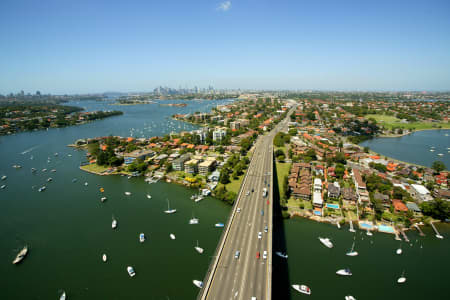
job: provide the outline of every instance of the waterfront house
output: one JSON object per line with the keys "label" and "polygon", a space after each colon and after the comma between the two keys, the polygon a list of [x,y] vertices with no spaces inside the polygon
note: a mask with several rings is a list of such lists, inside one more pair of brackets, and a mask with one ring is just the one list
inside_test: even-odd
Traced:
{"label": "waterfront house", "polygon": [[[124,155],[124,160],[125,164],[131,164],[134,160],[138,159],[140,160],[144,160],[149,157],[153,156],[155,154],[154,151],[150,150],[135,150],[135,151],[128,153]],[[105,146],[107,145],[103,145],[101,146]]]}
{"label": "waterfront house", "polygon": [[182,171],[184,170],[184,166],[185,162],[189,160],[190,159],[190,155],[186,153],[186,154],[181,155],[180,157],[174,160],[173,159],[172,166],[173,170],[178,171]]}
{"label": "waterfront house", "polygon": [[353,169],[353,174],[356,191],[358,197],[358,201],[361,203],[363,202],[370,203],[369,200],[369,195],[367,191],[366,186],[362,179],[362,178],[358,169],[354,168]]}
{"label": "waterfront house", "polygon": [[192,174],[196,174],[198,171],[199,160],[195,159],[191,159],[191,160],[185,162],[184,166],[186,174],[187,173]]}
{"label": "waterfront house", "polygon": [[322,182],[320,178],[316,178],[314,179],[313,192],[313,205],[317,207],[322,207],[323,203],[322,194]]}
{"label": "waterfront house", "polygon": [[440,189],[434,189],[433,194],[434,197],[439,198],[443,200],[445,200],[450,201],[450,190]]}
{"label": "waterfront house", "polygon": [[333,184],[329,184],[328,187],[328,197],[331,198],[338,198],[340,195],[340,187],[338,182],[334,182]]}
{"label": "waterfront house", "polygon": [[433,200],[429,190],[424,186],[419,184],[411,184],[410,194],[414,197],[419,201],[429,201]]}
{"label": "waterfront house", "polygon": [[354,191],[351,187],[344,187],[342,190],[342,194],[343,200],[352,202],[356,202],[357,200],[357,196]]}
{"label": "waterfront house", "polygon": [[393,199],[392,202],[395,211],[407,212],[408,210],[407,206],[400,200],[396,199]]}
{"label": "waterfront house", "polygon": [[198,167],[199,170],[199,174],[205,176],[210,172],[212,171],[216,164],[216,162],[215,158],[211,157],[208,157],[205,161],[201,162]]}

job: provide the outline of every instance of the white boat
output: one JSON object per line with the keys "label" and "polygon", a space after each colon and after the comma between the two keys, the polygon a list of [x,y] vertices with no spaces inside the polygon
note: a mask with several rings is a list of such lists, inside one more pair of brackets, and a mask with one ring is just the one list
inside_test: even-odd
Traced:
{"label": "white boat", "polygon": [[440,239],[443,239],[445,237],[441,236],[443,235],[437,234],[435,236]]}
{"label": "white boat", "polygon": [[2,185],[0,188],[1,189],[7,188],[6,187],[6,185]]}
{"label": "white boat", "polygon": [[131,192],[125,192],[124,194],[128,196],[132,195],[131,194]]}
{"label": "white boat", "polygon": [[288,257],[288,255],[286,254],[282,254],[284,253],[278,251],[274,253],[280,257],[287,259]]}
{"label": "white boat", "polygon": [[345,300],[355,300],[357,299],[350,295],[346,296],[345,295]]}
{"label": "white boat", "polygon": [[308,286],[304,285],[301,285],[295,284],[291,286],[293,287],[292,288],[296,290],[301,293],[309,295],[311,294],[311,290]]}
{"label": "white boat", "polygon": [[366,233],[368,236],[372,236],[374,234],[370,231],[368,229]]}
{"label": "white boat", "polygon": [[152,195],[147,194],[146,197],[149,199],[153,198],[150,196]]}
{"label": "white boat", "polygon": [[19,165],[13,165],[12,167],[18,169],[22,167]]}
{"label": "white boat", "polygon": [[102,257],[103,262],[106,262],[107,260],[107,255],[105,254],[103,254]]}
{"label": "white boat", "polygon": [[101,202],[103,202],[107,200],[107,197],[101,197]]}
{"label": "white boat", "polygon": [[403,271],[401,277],[398,278],[397,283],[402,283],[406,282],[406,277],[404,277],[404,273]]}
{"label": "white boat", "polygon": [[348,256],[357,256],[358,254],[358,252],[354,251],[354,247],[355,243],[353,243],[352,246],[351,250],[345,254]]}
{"label": "white boat", "polygon": [[199,223],[199,219],[197,218],[192,218],[189,220],[189,224],[193,225],[194,224],[198,224]]}
{"label": "white boat", "polygon": [[8,176],[4,175],[1,177],[1,180],[5,180],[7,177]]}
{"label": "white boat", "polygon": [[436,155],[440,156],[443,156],[445,154],[440,153]]}
{"label": "white boat", "polygon": [[436,150],[434,149],[430,149],[430,152],[434,152]]}
{"label": "white boat", "polygon": [[197,241],[197,245],[198,246],[194,247],[197,252],[201,254],[203,253],[204,249],[200,247],[199,248],[198,239]]}
{"label": "white boat", "polygon": [[142,243],[145,241],[145,237],[144,233],[140,233],[139,237],[139,241]]}
{"label": "white boat", "polygon": [[174,240],[176,239],[176,236],[172,233],[171,232],[170,237],[173,241]]}
{"label": "white boat", "polygon": [[198,280],[193,280],[193,284],[199,288],[202,288],[203,286],[203,282]]}
{"label": "white boat", "polygon": [[172,214],[176,212],[176,209],[170,209],[169,199],[168,201],[167,199],[168,203],[168,209],[164,211],[166,214]]}
{"label": "white boat", "polygon": [[198,202],[202,200],[203,200],[203,196],[202,195],[198,195],[195,199],[195,200],[193,201]]}
{"label": "white boat", "polygon": [[37,190],[40,192],[41,192],[45,190],[46,188],[46,186],[43,186]]}
{"label": "white boat", "polygon": [[51,182],[53,180],[50,176],[47,180],[47,182]]}
{"label": "white boat", "polygon": [[135,272],[133,268],[134,267],[128,266],[127,269],[127,271],[130,276],[130,277],[134,277],[135,276]]}
{"label": "white boat", "polygon": [[329,248],[332,248],[333,246],[333,245],[329,238],[325,238],[319,237],[320,242],[324,245]]}
{"label": "white boat", "polygon": [[112,224],[112,229],[115,229],[117,226],[117,222],[118,224],[117,220],[113,219]]}
{"label": "white boat", "polygon": [[42,172],[46,172],[47,170],[45,167],[43,170],[42,168]]}
{"label": "white boat", "polygon": [[336,272],[337,275],[347,276],[351,276],[352,274],[350,270],[351,269],[345,268],[347,269],[341,269]]}
{"label": "white boat", "polygon": [[401,247],[396,250],[396,254],[398,255],[402,254],[402,250],[401,246],[399,246]]}
{"label": "white boat", "polygon": [[224,227],[224,223],[217,223],[216,222],[215,227],[221,228],[222,227]]}
{"label": "white boat", "polygon": [[340,229],[341,229],[341,226],[339,222],[336,222],[337,228]]}
{"label": "white boat", "polygon": [[88,186],[88,182],[85,182],[84,185],[87,186]]}
{"label": "white boat", "polygon": [[28,252],[28,248],[26,245],[17,255],[15,259],[14,259],[12,263],[15,264],[17,264],[22,261],[27,254]]}
{"label": "white boat", "polygon": [[60,300],[66,300],[67,298],[65,291],[64,290],[60,297]]}

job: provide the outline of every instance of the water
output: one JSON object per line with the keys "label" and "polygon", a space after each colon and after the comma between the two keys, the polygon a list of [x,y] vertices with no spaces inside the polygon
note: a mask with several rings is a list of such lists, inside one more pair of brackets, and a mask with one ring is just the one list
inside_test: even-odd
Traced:
{"label": "water", "polygon": [[[62,290],[66,291],[69,299],[136,299],[144,297],[150,299],[194,299],[199,290],[191,283],[194,278],[202,281],[222,231],[212,226],[218,222],[225,222],[231,207],[209,196],[197,204],[189,198],[195,191],[163,182],[149,185],[141,178],[128,179],[120,176],[97,176],[79,170],[79,163],[84,160],[85,151],[71,149],[66,146],[79,138],[113,135],[144,137],[167,134],[171,131],[190,130],[197,127],[169,119],[172,114],[186,112],[209,111],[214,105],[228,101],[192,101],[186,108],[170,107],[161,107],[156,104],[131,106],[111,106],[103,102],[88,101],[68,104],[85,106],[88,110],[103,109],[118,109],[124,111],[124,115],[110,118],[79,126],[25,133],[0,137],[0,174],[9,176],[2,184],[7,184],[6,189],[0,191],[0,286],[2,299],[58,299]],[[16,266],[11,263],[17,253],[25,244],[29,244],[29,254],[21,264]],[[170,199],[171,208],[176,208],[178,212],[170,216],[162,212],[168,207],[166,199]],[[137,275],[131,279],[125,270],[128,265],[133,265]],[[206,251],[200,256],[194,249],[197,240]],[[201,222],[197,225],[187,225],[193,213]],[[141,245],[138,238],[140,232],[144,232],[148,239]],[[111,224],[113,216],[118,220],[118,228],[112,231]],[[101,258],[103,253],[107,254],[108,262],[104,263]],[[38,192],[38,188],[44,185],[48,186],[44,192]],[[102,195],[108,198],[104,204],[99,201]],[[12,168],[13,163],[22,165],[21,169]],[[170,240],[169,233],[176,234],[176,240]],[[30,171],[32,166],[38,170],[34,175]],[[100,186],[106,190],[103,195],[99,190]],[[124,196],[125,191],[131,192],[132,196]],[[53,177],[53,182],[47,182],[47,177]],[[147,193],[152,194],[152,199],[147,199]],[[72,178],[79,179],[73,184]],[[49,171],[56,168],[55,174]]]}
{"label": "water", "polygon": [[[372,150],[385,156],[390,157],[407,162],[421,165],[431,167],[434,161],[443,161],[447,168],[450,168],[450,155],[449,151],[450,143],[450,130],[427,130],[423,131],[418,131],[405,136],[394,138],[377,138],[360,143],[361,146],[367,146]],[[433,145],[435,152],[429,151]],[[437,156],[440,152],[444,156]]]}
{"label": "water", "polygon": [[[376,233],[371,237],[367,236],[364,231],[357,230],[355,234],[348,231],[348,225],[339,230],[335,225],[314,222],[304,219],[296,218],[283,222],[284,228],[288,257],[287,274],[285,278],[290,284],[306,284],[312,289],[311,299],[343,299],[347,295],[352,295],[357,299],[373,300],[384,299],[446,299],[450,292],[450,288],[446,281],[446,275],[450,267],[450,262],[448,258],[450,226],[438,224],[438,229],[445,239],[440,241],[435,237],[431,227],[422,227],[426,236],[421,238],[417,232],[406,232],[412,245],[394,240],[394,236],[389,234]],[[304,299],[305,295],[301,294],[289,287],[289,294],[285,294],[288,288],[287,284],[278,283],[275,299]],[[274,277],[281,275],[275,270],[283,270],[284,259],[274,255]],[[319,242],[318,236],[331,238],[335,248],[328,249]],[[347,277],[338,276],[334,272],[347,267],[351,269],[353,276]],[[344,254],[351,249],[353,241],[355,241],[355,250],[359,252],[359,256],[349,257]],[[397,280],[404,270],[407,281],[402,285],[398,284]],[[403,255],[396,255],[394,251],[402,244]],[[276,246],[273,251],[278,251]]]}

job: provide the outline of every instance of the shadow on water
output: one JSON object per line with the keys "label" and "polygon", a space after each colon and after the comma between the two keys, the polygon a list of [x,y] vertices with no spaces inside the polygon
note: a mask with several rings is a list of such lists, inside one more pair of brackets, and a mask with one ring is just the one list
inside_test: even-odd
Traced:
{"label": "shadow on water", "polygon": [[274,180],[273,185],[273,249],[273,256],[272,289],[272,299],[290,299],[291,297],[290,292],[288,266],[288,260],[275,255],[274,253],[278,251],[287,253],[286,236],[285,234],[284,223],[282,215],[282,208],[280,204],[279,190],[276,167],[273,167],[273,176]]}

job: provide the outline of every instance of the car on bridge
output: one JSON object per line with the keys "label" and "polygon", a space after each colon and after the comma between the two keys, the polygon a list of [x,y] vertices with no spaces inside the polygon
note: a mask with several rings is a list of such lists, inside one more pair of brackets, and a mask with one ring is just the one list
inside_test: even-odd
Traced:
{"label": "car on bridge", "polygon": [[235,253],[235,259],[238,259],[240,255],[240,251],[238,249]]}
{"label": "car on bridge", "polygon": [[264,228],[264,232],[267,233],[268,232],[268,228],[267,224]]}
{"label": "car on bridge", "polygon": [[241,212],[241,208],[237,208],[237,212],[240,213]]}
{"label": "car on bridge", "polygon": [[262,237],[262,232],[258,232],[258,239],[261,239]]}
{"label": "car on bridge", "polygon": [[267,251],[264,251],[263,254],[263,259],[267,259]]}
{"label": "car on bridge", "polygon": [[256,258],[259,259],[260,257],[260,252],[258,251],[256,255]]}

